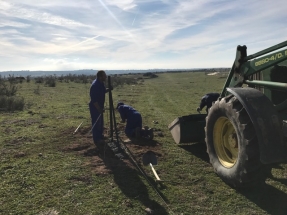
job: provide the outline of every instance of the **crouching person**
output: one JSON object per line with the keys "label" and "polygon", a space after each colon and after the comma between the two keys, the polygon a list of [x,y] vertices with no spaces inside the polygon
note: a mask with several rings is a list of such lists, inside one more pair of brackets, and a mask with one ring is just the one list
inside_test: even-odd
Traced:
{"label": "crouching person", "polygon": [[206,111],[208,114],[208,109],[211,107],[213,102],[214,102],[219,98],[220,94],[218,93],[207,93],[209,94],[204,95],[201,100],[200,105],[197,109],[198,113],[199,112],[206,106]]}
{"label": "crouching person", "polygon": [[125,133],[128,137],[134,137],[139,138],[148,134],[151,140],[153,137],[153,132],[151,129],[147,129],[143,130],[142,127],[142,118],[140,113],[132,107],[121,102],[120,101],[117,105],[117,108],[116,108],[120,114],[122,122],[126,122]]}

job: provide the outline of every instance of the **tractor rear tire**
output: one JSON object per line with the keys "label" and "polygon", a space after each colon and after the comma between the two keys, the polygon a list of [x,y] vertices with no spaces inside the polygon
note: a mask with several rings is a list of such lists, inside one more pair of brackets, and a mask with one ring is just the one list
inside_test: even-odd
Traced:
{"label": "tractor rear tire", "polygon": [[210,161],[215,171],[221,179],[231,186],[234,187],[244,187],[253,186],[257,184],[261,184],[265,180],[263,172],[263,165],[260,160],[260,154],[258,141],[253,124],[247,112],[241,103],[233,94],[216,101],[210,109],[206,119],[206,128],[205,126],[207,151],[209,155]]}

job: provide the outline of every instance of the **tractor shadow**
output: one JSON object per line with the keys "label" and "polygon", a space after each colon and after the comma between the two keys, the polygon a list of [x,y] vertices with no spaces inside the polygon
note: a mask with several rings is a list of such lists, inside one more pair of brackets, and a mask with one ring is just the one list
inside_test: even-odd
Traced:
{"label": "tractor shadow", "polygon": [[238,192],[254,203],[263,210],[272,215],[286,215],[287,213],[287,194],[276,188],[268,184],[263,184],[261,186],[247,190],[243,190],[239,191]]}
{"label": "tractor shadow", "polygon": [[[268,179],[267,180],[277,185],[277,187],[266,183],[251,188],[245,189],[238,189],[237,192],[244,196],[259,207],[266,212],[271,215],[287,215],[287,193],[277,188],[278,186],[284,187],[283,190],[287,190],[287,179],[283,178],[278,178],[274,177],[271,173],[271,168],[282,169],[280,170],[284,171],[284,169],[278,165],[270,165],[266,173]],[[179,147],[189,152],[193,155],[208,163],[209,163],[209,157],[206,151],[206,147],[205,143],[195,143],[188,145],[179,145]]]}
{"label": "tractor shadow", "polygon": [[[287,190],[287,179],[281,178],[277,178],[272,175],[271,170],[271,168],[284,170],[285,169],[280,166],[275,164],[276,165],[270,165],[266,166],[266,173],[267,179],[269,183],[265,183],[252,188],[237,190],[238,192],[254,203],[263,210],[272,215],[286,215],[287,213],[287,193],[281,190]],[[276,187],[272,185],[270,185],[270,181],[272,184],[276,184]],[[279,186],[282,189],[278,189]]]}
{"label": "tractor shadow", "polygon": [[205,151],[207,151],[206,144],[204,143],[191,143],[193,144],[179,145],[179,147],[187,151],[193,155],[208,163],[209,163],[209,157],[207,152]]}

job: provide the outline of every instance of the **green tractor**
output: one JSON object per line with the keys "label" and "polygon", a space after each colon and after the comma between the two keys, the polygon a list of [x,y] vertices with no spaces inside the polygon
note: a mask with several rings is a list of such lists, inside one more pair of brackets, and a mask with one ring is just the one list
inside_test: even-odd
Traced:
{"label": "green tractor", "polygon": [[205,141],[210,161],[215,171],[220,178],[232,187],[243,187],[257,184],[265,180],[265,176],[264,171],[269,164],[287,162],[287,59],[287,45],[287,41],[261,51],[252,55],[247,56],[247,46],[237,46],[236,58],[227,78],[219,99],[215,101],[209,110],[208,114],[195,114],[177,118],[168,126],[176,143],[186,143],[201,142]]}

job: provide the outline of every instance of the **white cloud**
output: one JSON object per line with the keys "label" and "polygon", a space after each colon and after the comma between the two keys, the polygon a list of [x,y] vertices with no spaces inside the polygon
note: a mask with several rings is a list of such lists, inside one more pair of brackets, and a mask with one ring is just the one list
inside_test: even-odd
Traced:
{"label": "white cloud", "polygon": [[221,0],[183,0],[179,1],[165,0],[99,0],[95,1],[85,0],[78,1],[72,0],[68,3],[63,0],[28,0],[24,1],[16,0],[0,1],[0,48],[6,52],[1,54],[1,59],[6,59],[0,66],[0,70],[22,69],[21,66],[35,68],[52,68],[56,69],[71,68],[78,69],[86,67],[90,68],[123,69],[157,68],[161,67],[184,68],[221,66],[231,66],[235,55],[235,49],[237,45],[247,45],[249,55],[275,44],[286,40],[287,29],[285,22],[287,15],[285,11],[285,0],[279,0],[274,4],[270,4],[268,0],[239,1]]}
{"label": "white cloud", "polygon": [[6,2],[2,0],[0,2],[0,6],[1,10],[7,10],[11,8],[13,6],[7,2]]}
{"label": "white cloud", "polygon": [[1,8],[2,14],[6,16],[7,17],[14,18],[18,18],[24,20],[26,20],[32,22],[36,22],[53,25],[57,25],[65,27],[88,27],[85,24],[78,22],[74,20],[68,19],[43,11],[25,7],[25,5],[19,4],[10,4],[6,2],[4,2],[4,6],[5,7]]}
{"label": "white cloud", "polygon": [[106,0],[105,2],[109,5],[113,6],[114,5],[123,10],[129,10],[136,7],[137,6],[134,2],[134,0],[120,0],[122,1],[114,0]]}
{"label": "white cloud", "polygon": [[30,26],[31,25],[19,22],[12,21],[6,20],[8,21],[2,20],[1,24],[0,22],[0,27],[8,27],[6,26],[10,27],[23,28]]}

